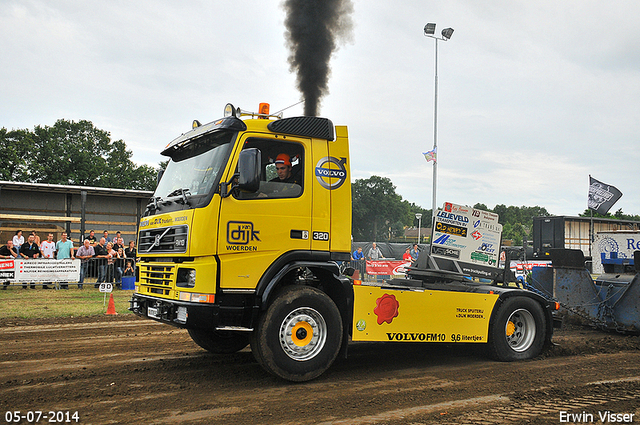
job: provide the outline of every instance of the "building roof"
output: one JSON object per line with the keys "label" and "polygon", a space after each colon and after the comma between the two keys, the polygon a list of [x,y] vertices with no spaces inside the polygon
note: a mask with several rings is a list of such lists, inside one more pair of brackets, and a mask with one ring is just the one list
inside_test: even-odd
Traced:
{"label": "building roof", "polygon": [[124,189],[120,189],[100,187],[65,185],[37,183],[0,181],[0,188],[11,190],[24,190],[46,192],[58,192],[78,194],[85,191],[89,194],[95,195],[112,196],[140,198],[148,198],[153,195],[153,191]]}

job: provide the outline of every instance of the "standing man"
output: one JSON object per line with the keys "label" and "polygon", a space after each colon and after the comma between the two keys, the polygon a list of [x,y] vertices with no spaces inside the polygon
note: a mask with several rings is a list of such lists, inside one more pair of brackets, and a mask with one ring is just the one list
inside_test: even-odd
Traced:
{"label": "standing man", "polygon": [[[18,257],[18,253],[13,244],[13,240],[8,240],[5,246],[0,247],[0,258],[10,259],[14,259]],[[9,285],[9,281],[5,281],[2,287],[3,290],[6,290]]]}
{"label": "standing man", "polygon": [[35,242],[35,236],[32,234],[30,234],[27,241],[20,248],[20,255],[25,259],[34,259],[38,258],[41,254],[40,250],[38,246]]}
{"label": "standing man", "polygon": [[[41,254],[40,250],[38,246],[35,242],[35,237],[33,233],[28,236],[28,241],[23,244],[20,249],[20,255],[25,259],[34,259],[38,258]],[[35,284],[33,283],[30,285],[31,289],[36,289]],[[24,284],[22,289],[26,289],[26,284]]]}
{"label": "standing man", "polygon": [[[97,283],[94,287],[99,287],[99,284],[104,282],[106,274],[108,253],[105,246],[106,240],[104,237],[95,245],[94,250],[96,258],[98,258],[98,278]],[[108,234],[108,232],[106,231],[103,233]]]}
{"label": "standing man", "polygon": [[383,256],[380,250],[377,246],[376,242],[373,242],[372,247],[369,251],[367,257],[371,260],[377,260],[381,258],[383,258]]}
{"label": "standing man", "polygon": [[56,244],[53,241],[53,234],[49,233],[46,241],[43,241],[40,246],[40,250],[43,258],[53,259],[56,248]]}
{"label": "standing man", "polygon": [[[67,233],[63,232],[60,240],[56,244],[56,253],[57,259],[75,259],[74,252],[73,242],[67,239]],[[60,282],[60,289],[68,289],[68,285],[67,282]],[[78,287],[82,289],[82,285],[79,284]]]}
{"label": "standing man", "polygon": [[[42,258],[54,259],[55,248],[55,244],[53,241],[53,234],[49,233],[46,241],[44,241],[40,244],[40,248],[42,256]],[[43,284],[43,289],[49,289],[47,284],[52,282],[47,282]]]}
{"label": "standing man", "polygon": [[81,263],[80,278],[78,286],[79,290],[83,288],[83,284],[84,278],[87,272],[89,261],[90,263],[91,259],[95,254],[94,247],[90,245],[90,240],[86,238],[82,246],[78,250],[76,254],[77,258],[81,259]]}
{"label": "standing man", "polygon": [[85,239],[89,240],[90,244],[92,247],[96,245],[97,241],[96,237],[95,236],[95,231],[90,229],[89,236],[85,238]]}
{"label": "standing man", "polygon": [[359,271],[359,278],[364,280],[366,267],[365,258],[364,254],[362,251],[362,247],[358,247],[357,249],[352,252],[352,260],[354,263],[355,268]]}

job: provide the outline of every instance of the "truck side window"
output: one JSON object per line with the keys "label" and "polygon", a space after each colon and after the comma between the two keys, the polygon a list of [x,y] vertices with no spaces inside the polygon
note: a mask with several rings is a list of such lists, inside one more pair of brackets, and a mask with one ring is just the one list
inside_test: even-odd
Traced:
{"label": "truck side window", "polygon": [[292,142],[284,142],[254,138],[250,138],[245,143],[242,149],[255,148],[260,149],[262,156],[262,169],[260,187],[256,193],[250,193],[239,191],[233,195],[238,199],[294,198],[302,195],[304,187],[304,145]]}

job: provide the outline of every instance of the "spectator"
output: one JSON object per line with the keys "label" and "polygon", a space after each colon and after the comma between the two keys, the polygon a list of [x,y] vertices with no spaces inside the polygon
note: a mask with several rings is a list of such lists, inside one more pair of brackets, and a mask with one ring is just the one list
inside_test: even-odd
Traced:
{"label": "spectator", "polygon": [[[75,259],[74,252],[73,242],[67,239],[67,233],[63,232],[61,236],[61,240],[57,241],[55,246],[56,254],[57,259]],[[68,289],[68,282],[60,282],[60,289]],[[81,283],[77,287],[82,288]],[[81,278],[82,276],[82,268],[81,270]]]}
{"label": "spectator", "polygon": [[359,272],[359,278],[364,279],[366,267],[365,259],[364,258],[364,254],[362,251],[362,247],[358,247],[357,249],[353,251],[352,256],[352,261],[354,262],[354,266]]}
{"label": "spectator", "polygon": [[86,239],[89,240],[91,246],[95,246],[97,242],[97,240],[95,236],[95,232],[94,230],[90,230],[89,235]]}
{"label": "spectator", "polygon": [[1,247],[0,248],[0,258],[10,259],[14,259],[18,257],[18,253],[16,248],[14,247],[13,242],[12,240],[8,240],[6,245]]}
{"label": "spectator", "polygon": [[17,230],[15,235],[13,237],[12,241],[13,245],[18,253],[19,254],[20,249],[23,244],[24,244],[25,240],[21,230]]}
{"label": "spectator", "polygon": [[123,240],[122,239],[121,236],[119,239],[116,235],[116,237],[114,237],[112,242],[113,246],[113,248],[117,253],[118,249],[123,248],[124,250],[124,246],[119,242]]}
{"label": "spectator", "polygon": [[125,249],[125,253],[127,258],[136,258],[137,254],[137,251],[135,247],[135,241],[133,240],[132,239],[129,243],[128,247]]}
{"label": "spectator", "polygon": [[113,248],[113,242],[108,242],[106,246],[107,256],[107,271],[106,282],[113,283],[114,279],[114,275],[115,267],[114,269],[115,260],[117,256],[117,252]]}
{"label": "spectator", "polygon": [[[18,257],[18,253],[16,249],[13,245],[13,240],[8,240],[5,246],[0,247],[0,258],[10,259],[14,259]],[[4,291],[9,285],[9,281],[5,281],[2,287]]]}
{"label": "spectator", "polygon": [[96,289],[99,285],[105,281],[106,272],[107,268],[107,264],[106,260],[108,256],[107,250],[105,246],[106,241],[104,237],[99,240],[99,242],[94,246],[95,257],[99,259],[98,262],[98,277],[97,282],[95,285]]}
{"label": "spectator", "polygon": [[43,241],[40,245],[40,250],[43,258],[53,259],[54,257],[54,253],[56,249],[56,245],[53,241],[53,234],[49,233],[46,241]]}
{"label": "spectator", "polygon": [[[39,248],[35,241],[35,237],[33,233],[28,236],[28,241],[23,244],[20,249],[20,255],[25,259],[35,259],[39,257],[41,253]],[[31,289],[36,289],[34,283],[30,284]],[[23,289],[26,289],[27,285],[23,285]]]}
{"label": "spectator", "polygon": [[38,236],[36,231],[34,230],[33,229],[31,233],[34,237],[34,241],[39,247],[41,243],[41,240],[39,236]]}
{"label": "spectator", "polygon": [[33,259],[38,258],[41,254],[40,250],[38,246],[35,242],[35,236],[31,233],[28,238],[28,241],[23,244],[20,249],[20,255],[25,259]]}
{"label": "spectator", "polygon": [[[43,258],[54,259],[55,247],[56,246],[53,240],[53,234],[49,232],[47,240],[42,242],[40,245],[40,250]],[[47,284],[52,282],[43,282],[43,289],[49,289]]]}
{"label": "spectator", "polygon": [[131,276],[135,276],[135,272],[133,268],[132,261],[127,259],[125,268],[122,276],[130,277]]}
{"label": "spectator", "polygon": [[83,288],[83,284],[84,278],[87,272],[88,266],[92,258],[95,254],[94,247],[90,245],[90,241],[88,238],[84,240],[84,244],[79,248],[76,254],[76,257],[81,259],[81,263],[80,278],[78,286],[79,290]]}
{"label": "spectator", "polygon": [[121,283],[122,281],[121,279],[122,277],[125,264],[124,262],[126,257],[123,248],[120,247],[116,252],[116,262],[115,266],[116,276],[116,283]]}
{"label": "spectator", "polygon": [[111,237],[108,236],[108,232],[109,231],[105,230],[103,232],[103,238],[105,239],[105,243],[111,242],[112,241]]}
{"label": "spectator", "polygon": [[404,254],[403,255],[402,259],[405,261],[413,261],[413,259],[410,252],[410,249],[411,248],[407,247]]}
{"label": "spectator", "polygon": [[419,248],[418,244],[414,244],[413,247],[410,252],[413,261],[415,261],[418,259],[419,253]]}
{"label": "spectator", "polygon": [[376,242],[373,242],[372,247],[369,251],[367,257],[371,260],[377,260],[383,258],[383,256],[380,250],[377,246]]}

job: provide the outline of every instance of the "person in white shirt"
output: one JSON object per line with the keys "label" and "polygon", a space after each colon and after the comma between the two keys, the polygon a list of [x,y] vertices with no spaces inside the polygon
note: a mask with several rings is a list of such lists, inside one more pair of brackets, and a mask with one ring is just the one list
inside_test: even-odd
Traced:
{"label": "person in white shirt", "polygon": [[[42,258],[51,259],[55,259],[54,255],[56,247],[56,245],[53,241],[53,234],[49,232],[47,240],[42,242],[40,245],[40,249]],[[43,282],[43,289],[48,289],[47,283],[51,282]]]}
{"label": "person in white shirt", "polygon": [[46,258],[53,259],[54,257],[54,253],[56,249],[56,245],[53,241],[53,234],[49,232],[47,240],[42,242],[40,246],[40,249],[42,254],[42,258]]}

